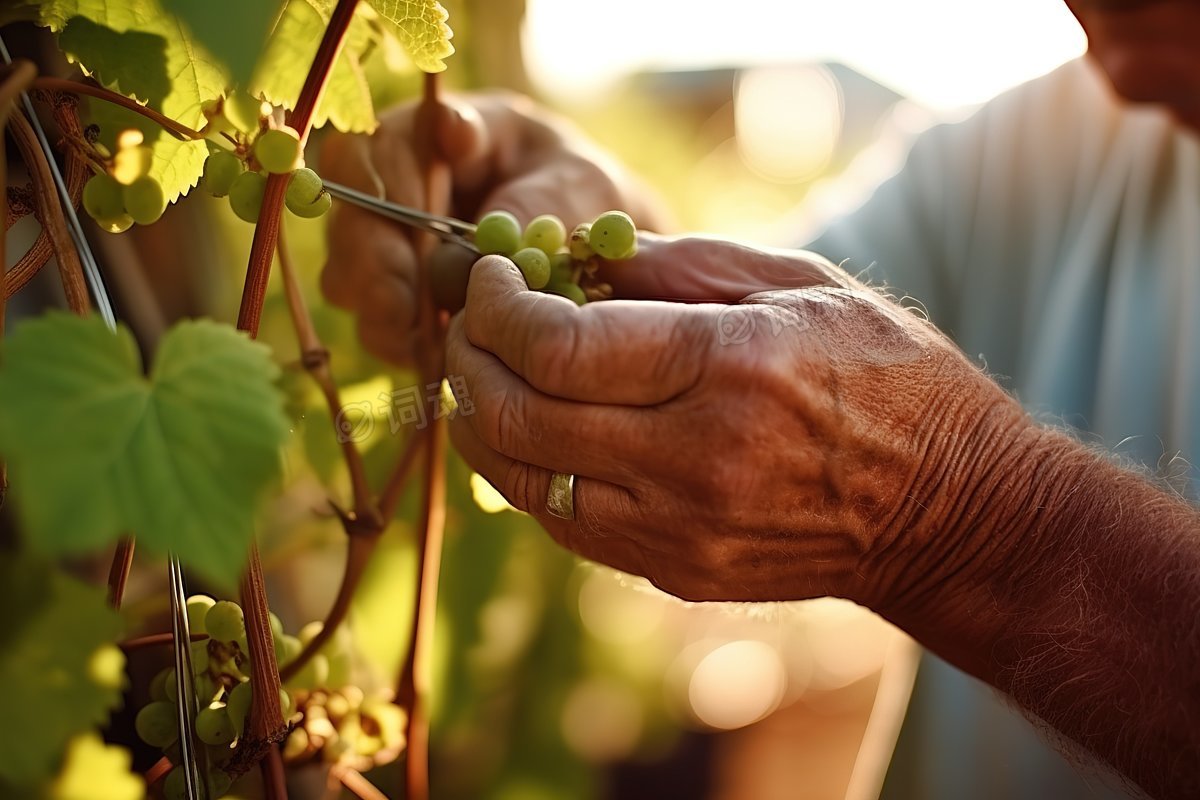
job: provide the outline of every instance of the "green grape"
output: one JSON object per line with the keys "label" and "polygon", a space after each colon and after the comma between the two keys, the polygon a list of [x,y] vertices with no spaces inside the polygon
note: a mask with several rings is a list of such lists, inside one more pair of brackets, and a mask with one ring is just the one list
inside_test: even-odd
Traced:
{"label": "green grape", "polygon": [[574,283],[575,261],[570,253],[558,253],[550,258],[551,266],[550,283]]}
{"label": "green grape", "polygon": [[280,618],[273,611],[269,611],[268,614],[270,627],[274,638],[278,638],[284,634],[283,624]]}
{"label": "green grape", "polygon": [[145,743],[155,747],[166,748],[177,740],[179,732],[178,728],[179,724],[174,703],[163,701],[156,701],[148,704],[139,711],[135,719],[135,729],[138,735]]}
{"label": "green grape", "polygon": [[311,218],[322,216],[331,208],[332,197],[325,191],[323,183],[317,173],[307,168],[299,168],[291,175],[285,198],[285,204],[290,211],[300,217]]}
{"label": "green grape", "polygon": [[151,176],[142,176],[124,187],[124,200],[127,212],[137,223],[144,225],[152,224],[160,218],[165,210],[167,203],[161,184]]}
{"label": "green grape", "polygon": [[593,222],[589,235],[588,242],[593,251],[605,259],[620,260],[631,258],[637,251],[636,229],[631,218],[622,211],[610,211],[602,214]]}
{"label": "green grape", "polygon": [[245,221],[253,223],[257,222],[261,208],[267,180],[265,176],[257,172],[247,171],[238,176],[230,187],[229,196],[230,205],[235,214]]}
{"label": "green grape", "polygon": [[[210,769],[208,772],[208,788],[212,795],[217,798],[223,798],[233,785],[233,777],[222,769]],[[222,755],[229,752],[227,748],[222,751]]]}
{"label": "green grape", "polygon": [[241,159],[233,153],[225,150],[219,150],[212,153],[206,158],[202,180],[202,185],[204,189],[216,197],[222,197],[228,195],[234,182],[245,170],[245,166]]}
{"label": "green grape", "polygon": [[478,256],[469,249],[459,245],[447,242],[440,244],[432,250],[428,258],[427,266],[432,294],[435,304],[438,308],[453,312],[460,310],[465,305],[467,288],[471,269]]}
{"label": "green grape", "polygon": [[208,671],[210,659],[209,655],[208,644],[206,640],[191,642],[191,658],[193,674],[199,675]]}
{"label": "green grape", "polygon": [[199,702],[206,704],[212,701],[219,693],[221,689],[211,676],[207,674],[196,675],[194,682],[194,693]]}
{"label": "green grape", "polygon": [[379,697],[374,697],[365,699],[359,713],[364,717],[370,719],[375,723],[385,746],[392,746],[400,744],[403,740],[405,720],[405,714],[403,710],[391,702]]}
{"label": "green grape", "polygon": [[107,232],[112,233],[121,233],[129,229],[134,224],[134,220],[129,214],[123,214],[115,219],[103,220],[97,220],[100,227]]}
{"label": "green grape", "polygon": [[552,256],[565,246],[567,233],[564,224],[556,215],[546,214],[534,218],[526,227],[521,240],[522,247],[534,247],[544,252],[548,256]]}
{"label": "green grape", "polygon": [[285,665],[295,658],[301,651],[303,647],[303,643],[296,637],[285,634],[274,640],[275,647],[276,651],[277,661],[280,665]]}
{"label": "green grape", "polygon": [[244,681],[235,685],[230,691],[226,700],[226,709],[238,737],[243,734],[253,695],[250,681]]}
{"label": "green grape", "polygon": [[206,634],[207,630],[204,625],[205,616],[210,608],[216,603],[215,599],[206,595],[193,595],[186,600],[186,612],[188,620],[190,634]]}
{"label": "green grape", "polygon": [[231,601],[219,601],[210,608],[205,618],[205,625],[211,638],[220,642],[233,642],[245,635],[245,629],[243,612],[240,606]]}
{"label": "green grape", "polygon": [[266,171],[275,174],[286,174],[298,168],[302,152],[298,133],[292,128],[284,127],[265,131],[255,141],[253,149],[255,157]]}
{"label": "green grape", "polygon": [[168,700],[173,703],[177,700],[178,693],[178,689],[176,677],[176,672],[174,668],[167,669],[167,674],[164,680],[164,692]]}
{"label": "green grape", "polygon": [[550,284],[546,289],[547,292],[559,295],[571,300],[580,306],[587,304],[586,296],[582,289],[577,285],[573,283],[567,283],[565,284]]}
{"label": "green grape", "polygon": [[568,241],[568,247],[571,257],[578,261],[586,261],[595,254],[590,245],[589,241],[592,224],[587,222],[578,224],[571,232]]}
{"label": "green grape", "polygon": [[87,213],[98,222],[103,223],[116,220],[126,215],[123,187],[115,178],[107,174],[97,174],[88,180],[83,189],[82,202]]}
{"label": "green grape", "polygon": [[258,129],[260,122],[263,117],[263,102],[241,90],[226,97],[222,105],[222,113],[235,127],[244,132],[252,132]]}
{"label": "green grape", "polygon": [[213,703],[199,711],[194,722],[196,735],[203,743],[214,746],[228,744],[233,741],[236,735],[235,729],[225,705],[221,703]]}
{"label": "green grape", "polygon": [[291,716],[296,711],[296,704],[293,695],[285,689],[280,688],[280,703],[281,713],[285,720]]}
{"label": "green grape", "polygon": [[542,250],[532,247],[526,247],[513,254],[512,259],[521,271],[530,289],[540,289],[546,286],[550,279],[551,267],[550,258]]}
{"label": "green grape", "polygon": [[[174,767],[164,780],[162,789],[164,800],[189,800],[186,781],[186,773],[182,767]],[[203,800],[206,796],[202,780],[199,789],[199,800]]]}
{"label": "green grape", "polygon": [[323,654],[319,652],[312,656],[304,666],[284,684],[289,689],[305,689],[310,690],[323,687],[327,684],[329,672],[329,665],[328,658]]}
{"label": "green grape", "polygon": [[147,146],[139,144],[137,145],[121,147],[114,156],[112,171],[113,176],[120,182],[127,185],[148,174],[152,166],[153,160],[153,150]]}
{"label": "green grape", "polygon": [[521,227],[516,217],[509,212],[500,210],[491,212],[483,216],[478,222],[474,236],[476,246],[482,254],[499,254],[510,256],[520,249],[521,235]]}
{"label": "green grape", "polygon": [[165,682],[172,671],[168,668],[160,671],[153,677],[149,685],[149,696],[152,701],[166,701],[168,698],[166,692]]}

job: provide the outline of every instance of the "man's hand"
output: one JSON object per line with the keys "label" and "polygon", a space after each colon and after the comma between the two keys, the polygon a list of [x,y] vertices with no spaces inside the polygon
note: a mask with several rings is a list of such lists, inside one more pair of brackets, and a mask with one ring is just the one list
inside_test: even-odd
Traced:
{"label": "man's hand", "polygon": [[[609,209],[625,209],[641,227],[653,230],[668,225],[650,193],[565,123],[520,96],[494,94],[447,101],[434,123],[440,155],[452,169],[454,191],[453,215],[470,220],[496,208],[511,211],[524,223],[542,213],[555,213],[569,226],[591,219]],[[359,208],[338,204],[329,227],[329,258],[321,277],[322,290],[331,302],[357,313],[359,336],[369,351],[396,364],[411,362],[411,333],[415,323],[417,266],[410,230]],[[417,107],[411,103],[387,113],[373,137],[334,135],[323,148],[319,165],[324,177],[408,206],[426,207],[414,127]]]}
{"label": "man's hand", "polygon": [[[971,476],[944,478],[947,465],[968,458],[987,459],[1002,442],[992,434],[1028,424],[1019,408],[932,326],[818,262],[709,241],[712,252],[736,252],[749,275],[789,266],[810,288],[756,295],[736,305],[609,301],[579,308],[561,298],[529,291],[516,268],[500,256],[482,259],[472,273],[466,310],[453,319],[447,343],[447,373],[462,378],[476,413],[455,418],[450,431],[461,454],[517,507],[534,515],[558,541],[579,554],[646,578],[672,594],[691,599],[782,600],[832,594],[869,602],[885,587],[901,590],[911,569],[925,570],[922,541],[933,529],[909,529],[921,509],[952,504],[971,487]],[[550,516],[545,505],[551,473],[577,474],[574,522]]]}

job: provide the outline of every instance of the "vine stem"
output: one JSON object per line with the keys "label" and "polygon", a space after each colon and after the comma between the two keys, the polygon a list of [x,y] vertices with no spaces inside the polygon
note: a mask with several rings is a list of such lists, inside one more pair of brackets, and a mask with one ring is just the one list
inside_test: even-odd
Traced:
{"label": "vine stem", "polygon": [[[22,91],[29,85],[36,75],[36,69],[32,62],[21,59],[14,62],[5,69],[3,82],[0,86],[0,220],[6,220],[8,215],[7,194],[7,161],[5,129],[15,106],[15,101]],[[0,338],[4,334],[6,315],[7,285],[7,271],[5,255],[7,242],[6,237],[7,229],[0,223]],[[0,507],[4,504],[7,495],[8,479],[6,462],[0,459]]]}
{"label": "vine stem", "polygon": [[[118,541],[111,564],[108,579],[108,591],[107,598],[110,605],[115,609],[119,609],[121,605],[125,588],[132,565],[135,548],[135,539],[131,536],[125,536]],[[172,641],[173,634],[167,633],[167,642]]]}
{"label": "vine stem", "polygon": [[[287,730],[278,702],[281,684],[269,620],[269,609],[257,546],[252,544],[247,568],[242,581],[241,594],[252,666],[251,680],[253,693],[246,744],[253,744],[245,758],[260,760],[265,754],[271,764],[262,766],[268,797],[286,798],[286,790],[275,744],[283,739]],[[254,235],[237,322],[238,329],[247,332],[252,339],[257,337],[267,285],[279,235],[283,202],[288,176],[276,174],[269,177]],[[357,6],[357,0],[338,0],[306,78],[290,121],[304,142],[307,138],[314,111],[321,96]]]}
{"label": "vine stem", "polygon": [[344,787],[354,795],[361,800],[388,800],[388,798],[364,776],[357,770],[347,766],[335,765],[331,768],[331,775]]}
{"label": "vine stem", "polygon": [[[281,214],[288,176],[273,174],[268,179],[254,236],[238,320],[238,328],[256,337],[280,226]],[[288,118],[289,123],[300,135],[301,142],[306,142],[315,109],[322,95],[330,73],[357,6],[358,0],[338,0],[300,94],[295,108]]]}
{"label": "vine stem", "polygon": [[169,133],[181,140],[198,140],[206,138],[204,134],[167,117],[159,112],[128,97],[95,84],[54,77],[40,77],[33,81],[33,88],[94,97],[125,108],[153,121]]}
{"label": "vine stem", "polygon": [[39,214],[44,229],[49,235],[58,264],[61,279],[68,304],[72,311],[82,316],[90,312],[91,304],[79,256],[72,242],[62,208],[59,204],[57,192],[46,156],[29,121],[21,114],[15,114],[10,121],[9,128],[27,166],[30,170]]}
{"label": "vine stem", "polygon": [[[397,703],[408,709],[406,740],[405,797],[411,800],[428,800],[430,792],[429,767],[429,720],[427,707],[432,681],[432,653],[445,518],[445,416],[435,415],[427,435],[417,547],[418,568],[411,638],[397,689]],[[426,211],[444,215],[451,206],[452,179],[436,140],[436,118],[440,103],[438,77],[432,73],[425,76],[423,99],[417,110],[415,133],[415,145],[424,170]],[[440,384],[444,376],[444,323],[433,299],[428,275],[421,273],[418,288],[421,374],[423,385]],[[422,264],[437,241],[431,234],[420,234],[417,241]]]}
{"label": "vine stem", "polygon": [[277,242],[279,266],[287,303],[301,353],[301,362],[321,390],[329,410],[348,470],[354,499],[354,521],[376,534],[382,531],[383,522],[373,504],[363,459],[353,438],[342,434],[336,425],[343,409],[330,364],[330,353],[319,337],[305,301],[287,245],[287,237],[281,227]]}

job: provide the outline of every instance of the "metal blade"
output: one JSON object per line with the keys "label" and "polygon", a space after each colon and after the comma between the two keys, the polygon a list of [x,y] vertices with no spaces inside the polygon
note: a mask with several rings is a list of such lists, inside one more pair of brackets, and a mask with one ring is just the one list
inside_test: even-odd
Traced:
{"label": "metal blade", "polygon": [[479,252],[472,239],[476,225],[455,218],[433,214],[378,198],[371,195],[334,182],[324,181],[324,187],[332,196],[406,225],[431,233],[445,241],[457,244],[477,253]]}

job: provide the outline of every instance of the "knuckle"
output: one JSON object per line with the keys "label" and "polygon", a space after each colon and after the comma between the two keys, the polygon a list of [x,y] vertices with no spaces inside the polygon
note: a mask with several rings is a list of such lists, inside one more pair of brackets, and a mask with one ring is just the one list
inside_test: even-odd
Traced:
{"label": "knuckle", "polygon": [[513,461],[507,467],[504,475],[502,493],[511,505],[520,510],[529,513],[537,507],[536,488],[533,476],[533,468],[528,465],[518,461]]}

